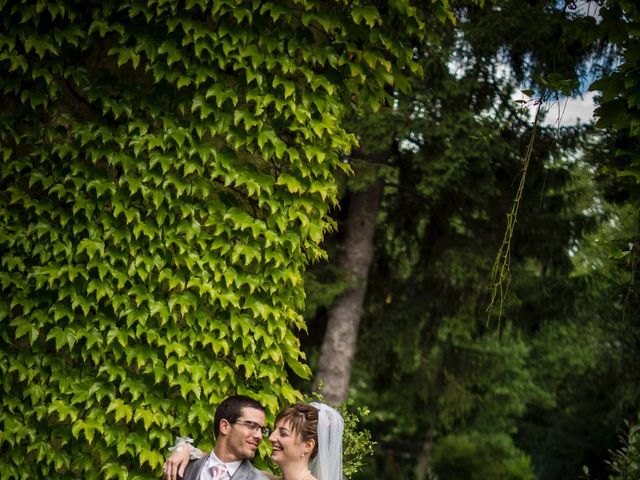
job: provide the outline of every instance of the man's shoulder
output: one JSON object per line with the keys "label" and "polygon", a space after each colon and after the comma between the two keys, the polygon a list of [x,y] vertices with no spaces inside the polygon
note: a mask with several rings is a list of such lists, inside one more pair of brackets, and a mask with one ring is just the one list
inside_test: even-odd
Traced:
{"label": "man's shoulder", "polygon": [[206,462],[209,456],[205,454],[205,456],[195,460],[190,460],[186,466],[184,474],[182,478],[184,480],[196,479],[199,477],[199,473],[202,465]]}

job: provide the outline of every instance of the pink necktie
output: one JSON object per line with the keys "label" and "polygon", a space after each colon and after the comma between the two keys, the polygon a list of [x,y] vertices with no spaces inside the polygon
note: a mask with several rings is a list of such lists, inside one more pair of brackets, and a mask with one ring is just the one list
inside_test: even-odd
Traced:
{"label": "pink necktie", "polygon": [[212,467],[210,467],[211,477],[212,475],[212,480],[220,480],[224,479],[227,472],[227,468],[224,464],[220,464]]}

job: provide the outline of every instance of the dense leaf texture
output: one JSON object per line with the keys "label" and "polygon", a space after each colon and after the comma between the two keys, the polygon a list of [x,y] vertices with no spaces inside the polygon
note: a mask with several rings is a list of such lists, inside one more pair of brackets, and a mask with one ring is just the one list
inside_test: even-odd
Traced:
{"label": "dense leaf texture", "polygon": [[[332,224],[327,212],[336,201],[335,170],[346,168],[339,155],[349,152],[356,139],[342,127],[342,116],[353,106],[377,107],[387,96],[386,89],[410,71],[412,58],[382,22],[376,8],[355,2],[131,1],[0,2],[0,144],[0,290],[0,368],[3,392],[0,413],[1,478],[111,478],[155,478],[173,433],[188,433],[208,440],[214,404],[230,392],[252,393],[272,412],[300,396],[288,383],[286,366],[302,377],[309,374],[294,333],[305,326],[300,313],[304,298],[301,274],[306,264],[323,256],[319,243]],[[412,31],[421,27],[404,0],[388,4]]]}
{"label": "dense leaf texture", "polygon": [[609,1],[602,10],[603,20],[600,25],[601,35],[613,45],[619,54],[620,63],[613,71],[593,83],[590,89],[599,93],[598,105],[595,114],[598,119],[597,125],[605,129],[606,138],[597,157],[601,178],[605,183],[607,198],[614,202],[626,202],[640,209],[640,118],[640,40],[637,35],[640,22],[640,9],[635,2],[621,1]]}

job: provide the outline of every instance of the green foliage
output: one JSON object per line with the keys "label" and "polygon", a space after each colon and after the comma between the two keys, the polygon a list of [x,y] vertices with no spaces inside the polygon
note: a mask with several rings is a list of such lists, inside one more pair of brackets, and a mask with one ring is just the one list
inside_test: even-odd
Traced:
{"label": "green foliage", "polygon": [[320,269],[312,269],[305,272],[305,290],[308,294],[305,306],[305,317],[311,318],[317,314],[319,310],[332,304],[338,296],[346,290],[348,284],[342,272],[334,265],[327,264]]}
{"label": "green foliage", "polygon": [[[635,480],[640,479],[640,426],[631,423],[625,419],[624,426],[620,431],[618,436],[619,448],[609,451],[609,459],[605,462],[609,467],[611,473],[608,477],[609,480]],[[588,467],[583,465],[583,476],[580,478],[590,479],[592,478]]]}
{"label": "green foliage", "polygon": [[[563,338],[535,349],[532,344],[548,323],[566,321],[580,286],[570,278],[569,248],[593,223],[586,213],[592,199],[592,190],[574,180],[584,177],[587,167],[564,156],[582,143],[581,130],[540,128],[530,153],[531,159],[512,251],[513,269],[510,293],[504,306],[504,330],[499,334],[486,328],[487,284],[491,275],[491,262],[504,230],[505,213],[509,211],[522,167],[521,161],[532,126],[510,100],[513,87],[494,75],[494,68],[482,58],[465,57],[460,71],[452,72],[447,65],[457,59],[454,45],[427,53],[423,66],[426,78],[411,97],[399,96],[398,105],[387,124],[396,127],[397,143],[386,146],[390,167],[380,214],[376,258],[368,284],[367,311],[362,328],[353,387],[355,398],[371,407],[372,413],[368,426],[380,443],[379,456],[389,458],[390,469],[379,460],[374,470],[379,478],[406,476],[414,463],[427,462],[429,445],[451,433],[473,430],[486,434],[505,433],[516,437],[520,420],[534,406],[546,412],[555,408],[555,390],[561,382],[549,384],[535,366],[543,352],[567,346]],[[382,149],[372,138],[366,148]],[[575,358],[592,361],[589,352]]]}
{"label": "green foliage", "polygon": [[625,302],[625,314],[635,286],[640,258],[638,253],[640,246],[640,104],[638,92],[640,88],[640,43],[638,36],[638,26],[640,22],[640,9],[635,2],[613,0],[606,2],[602,12],[602,21],[599,26],[599,35],[610,42],[620,61],[615,69],[592,83],[590,90],[600,93],[596,99],[598,106],[594,114],[598,119],[596,125],[603,129],[602,135],[603,139],[595,150],[594,156],[606,199],[615,204],[629,204],[634,210],[636,224],[633,233],[625,238],[617,239],[625,245],[621,250],[618,245],[610,245],[615,254],[631,273],[627,298]]}
{"label": "green foliage", "polygon": [[613,473],[608,480],[635,480],[640,479],[640,426],[631,424],[625,420],[625,428],[620,432],[619,437],[620,446],[617,449],[610,452],[610,459],[607,463]]}
{"label": "green foliage", "polygon": [[[299,0],[289,2],[230,1],[0,2],[0,145],[0,324],[0,368],[3,394],[0,415],[1,478],[51,477],[62,478],[155,478],[174,434],[189,432],[198,440],[209,438],[213,406],[231,392],[248,393],[261,400],[270,413],[302,396],[287,381],[288,369],[305,378],[311,374],[294,333],[304,328],[302,272],[307,264],[325,257],[319,245],[332,223],[327,214],[336,201],[335,172],[349,169],[340,156],[349,152],[356,140],[343,126],[343,116],[353,108],[376,108],[389,97],[386,91],[415,71],[411,49],[400,43],[374,6],[352,3]],[[406,1],[400,0],[388,4],[416,35],[424,28]]]}
{"label": "green foliage", "polygon": [[603,19],[599,27],[600,35],[611,43],[621,60],[615,70],[593,82],[590,89],[600,94],[597,100],[598,106],[594,114],[598,119],[597,126],[607,130],[612,134],[606,143],[608,149],[607,156],[601,159],[600,169],[603,175],[611,176],[619,199],[629,202],[640,209],[640,105],[638,90],[640,86],[640,42],[637,31],[640,20],[640,9],[635,2],[611,0],[605,3],[601,14]]}
{"label": "green foliage", "polygon": [[466,434],[450,435],[440,440],[433,452],[432,470],[439,480],[534,480],[535,478],[529,457],[513,445],[511,439],[508,435],[498,435],[488,436],[473,432]]}
{"label": "green foliage", "polygon": [[[574,300],[585,285],[572,277],[571,251],[585,232],[594,227],[592,186],[584,181],[589,167],[575,159],[574,152],[584,147],[584,128],[539,128],[528,156],[526,150],[532,127],[530,117],[512,100],[519,81],[533,70],[551,86],[567,90],[575,83],[558,81],[571,76],[586,50],[558,41],[558,33],[571,24],[560,4],[546,1],[527,6],[527,15],[522,16],[522,2],[503,1],[482,10],[470,2],[459,4],[459,26],[454,35],[445,31],[439,44],[418,46],[425,78],[415,83],[410,95],[397,94],[395,107],[366,118],[357,118],[361,148],[353,154],[378,166],[385,188],[378,216],[375,259],[370,272],[351,389],[352,398],[373,410],[366,423],[378,445],[374,459],[360,478],[402,478],[426,474],[433,449],[449,435],[475,430],[481,438],[507,434],[520,446],[522,427],[552,413],[561,401],[569,416],[571,394],[564,394],[564,381],[577,382],[598,357],[593,344],[580,345],[580,322],[565,330],[548,328],[551,323],[568,324],[581,306]],[[509,254],[512,266],[510,292],[503,306],[504,327],[499,334],[486,327],[487,285],[491,277],[491,262],[501,241],[525,156],[531,159]],[[539,458],[531,454],[519,475],[530,478]],[[505,57],[513,61],[514,72],[502,70]],[[535,366],[539,360],[550,369],[552,378]],[[575,372],[564,371],[568,359]],[[535,451],[535,442],[529,443],[527,453]],[[540,426],[548,434],[553,425]],[[570,440],[581,440],[577,433]]]}
{"label": "green foliage", "polygon": [[350,478],[355,473],[360,471],[367,458],[371,456],[376,442],[372,441],[371,434],[367,429],[362,427],[360,419],[366,417],[370,413],[367,407],[361,407],[355,408],[352,401],[348,401],[341,404],[339,408],[345,423],[345,428],[343,438],[343,445],[344,449],[343,456],[344,463],[343,470],[344,477]]}

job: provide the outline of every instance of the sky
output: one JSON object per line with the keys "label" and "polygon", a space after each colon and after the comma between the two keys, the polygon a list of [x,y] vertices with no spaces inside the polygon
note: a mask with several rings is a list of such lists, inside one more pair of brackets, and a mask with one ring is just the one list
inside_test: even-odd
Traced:
{"label": "sky", "polygon": [[[595,93],[587,90],[590,79],[583,87],[586,91],[580,96],[569,98],[565,98],[550,105],[549,111],[543,123],[546,125],[563,126],[572,126],[579,123],[583,124],[588,123],[593,120],[593,112],[595,107],[594,100]],[[575,0],[572,4],[571,8],[581,15],[593,17],[598,23],[601,19],[599,2],[595,2],[591,0]],[[535,112],[535,107],[529,107],[532,114],[532,119]]]}
{"label": "sky", "polygon": [[559,101],[555,101],[550,104],[548,113],[543,124],[549,125],[562,126],[571,126],[579,123],[584,124],[593,120],[593,111],[595,107],[594,102],[594,92],[587,92],[580,97],[564,98]]}
{"label": "sky", "polygon": [[[563,98],[559,100],[549,100],[547,107],[548,111],[541,124],[548,126],[574,126],[578,124],[585,124],[593,121],[593,114],[595,107],[594,98],[595,92],[587,91],[581,95],[569,98]],[[513,100],[526,108],[529,113],[530,120],[533,121],[536,112],[537,106],[531,98],[521,93],[513,95]]]}

